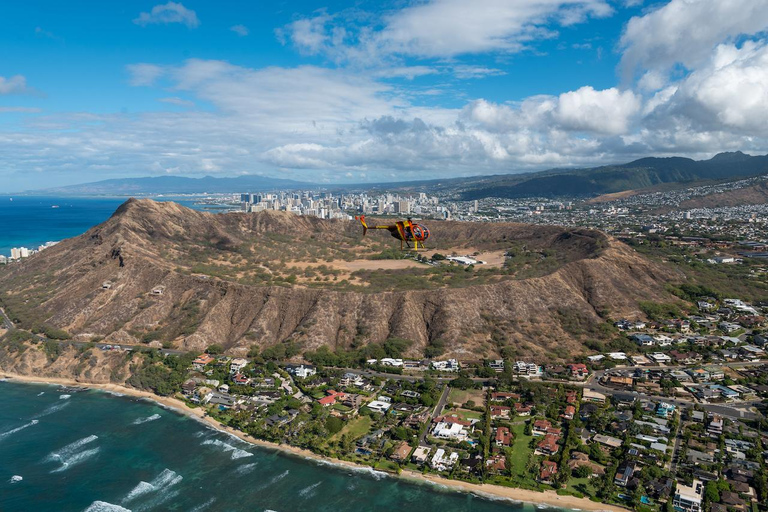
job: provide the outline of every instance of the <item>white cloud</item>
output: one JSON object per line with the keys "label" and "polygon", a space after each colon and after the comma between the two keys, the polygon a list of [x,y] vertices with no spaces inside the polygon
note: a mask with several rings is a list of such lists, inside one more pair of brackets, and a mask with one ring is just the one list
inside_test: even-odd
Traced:
{"label": "white cloud", "polygon": [[354,10],[333,15],[323,12],[312,17],[296,20],[277,32],[278,38],[284,42],[289,39],[300,52],[312,55],[323,54],[337,62],[351,62],[376,65],[398,57],[409,56],[424,58],[452,58],[457,56],[493,52],[510,53],[522,51],[534,40],[555,37],[556,33],[550,26],[568,26],[586,21],[589,17],[605,17],[614,12],[606,0],[477,0],[473,2],[462,0],[429,0],[396,11],[373,23],[369,16]]}
{"label": "white cloud", "polygon": [[15,75],[7,78],[0,76],[0,95],[17,94],[27,92],[26,78],[21,75]]}
{"label": "white cloud", "polygon": [[195,103],[192,101],[177,97],[166,97],[164,98],[159,98],[158,101],[164,103],[170,104],[178,106],[189,107],[195,106]]}
{"label": "white cloud", "polygon": [[247,27],[241,24],[240,24],[230,27],[231,31],[242,37],[249,35],[249,31]]}
{"label": "white cloud", "polygon": [[151,86],[163,75],[164,71],[162,67],[152,64],[142,63],[127,65],[126,68],[130,75],[129,81],[130,85],[137,86]]}
{"label": "white cloud", "polygon": [[613,134],[619,134],[627,132],[631,118],[637,114],[641,106],[641,99],[629,90],[623,91],[613,88],[598,91],[589,86],[585,86],[575,91],[568,92],[560,95],[555,117],[564,129],[589,131],[594,133]]}
{"label": "white cloud", "polygon": [[693,129],[700,131],[730,130],[751,135],[768,136],[768,87],[768,44],[747,41],[740,47],[730,44],[719,45],[708,62],[675,85],[674,93],[656,108],[656,117],[673,116],[687,121]]}
{"label": "white cloud", "polygon": [[616,135],[625,133],[629,130],[631,121],[638,113],[641,107],[641,99],[631,91],[619,91],[616,87],[599,91],[587,86],[574,91],[564,93],[557,97],[544,95],[533,96],[516,105],[497,105],[480,99],[471,103],[463,111],[463,119],[476,124],[491,132],[508,132],[518,130],[530,130],[545,131],[550,128],[569,132],[588,132],[593,134]]}
{"label": "white cloud", "polygon": [[183,6],[183,4],[170,1],[168,3],[154,6],[149,13],[145,12],[140,13],[139,17],[133,20],[136,25],[145,26],[149,24],[162,24],[179,23],[184,24],[190,28],[194,28],[198,27],[200,23],[195,12]]}
{"label": "white cloud", "polygon": [[765,31],[768,26],[768,0],[673,0],[647,14],[630,19],[621,38],[620,45],[622,52],[621,66],[627,79],[639,70],[667,70],[680,63],[690,70],[706,62],[715,46],[741,35],[752,35]]}
{"label": "white cloud", "polygon": [[501,69],[491,68],[483,66],[461,65],[452,66],[452,70],[455,76],[460,79],[467,79],[482,78],[490,76],[500,76],[508,74]]}
{"label": "white cloud", "polygon": [[544,26],[550,23],[570,25],[582,22],[591,16],[602,17],[612,13],[611,7],[603,0],[520,0],[513,2],[506,0],[483,0],[472,2],[461,0],[433,0],[429,2],[402,9],[389,17],[380,35],[380,44],[391,52],[426,57],[445,57],[493,51],[517,52],[529,41],[552,33]]}

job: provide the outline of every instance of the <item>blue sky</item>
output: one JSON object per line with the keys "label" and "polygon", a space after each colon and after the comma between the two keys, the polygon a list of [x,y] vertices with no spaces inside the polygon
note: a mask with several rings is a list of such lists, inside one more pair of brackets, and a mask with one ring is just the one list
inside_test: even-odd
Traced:
{"label": "blue sky", "polygon": [[0,8],[0,190],[13,191],[117,177],[173,174],[187,176],[261,174],[321,182],[389,181],[478,174],[494,174],[629,161],[637,157],[679,155],[705,159],[722,150],[766,153],[768,101],[768,0],[677,0],[656,2],[637,0],[398,0],[391,2],[145,2],[70,2],[31,0],[4,3]]}

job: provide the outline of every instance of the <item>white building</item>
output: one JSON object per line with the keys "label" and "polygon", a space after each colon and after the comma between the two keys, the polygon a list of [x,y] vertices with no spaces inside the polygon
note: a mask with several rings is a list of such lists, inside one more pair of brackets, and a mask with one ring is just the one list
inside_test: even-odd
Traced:
{"label": "white building", "polygon": [[299,366],[291,367],[287,368],[288,373],[292,374],[295,378],[306,378],[315,375],[317,372],[316,368],[312,366],[301,365]]}
{"label": "white building", "polygon": [[700,480],[694,479],[692,485],[693,486],[687,486],[678,481],[675,494],[673,501],[673,505],[676,510],[683,512],[700,512],[701,508],[703,489],[703,484]]}
{"label": "white building", "polygon": [[243,358],[236,358],[231,361],[230,370],[230,374],[236,374],[241,372],[244,367],[248,365],[248,360]]}
{"label": "white building", "polygon": [[433,437],[440,439],[445,439],[457,441],[463,441],[468,438],[468,434],[462,425],[458,423],[438,422],[435,426],[432,433]]}
{"label": "white building", "polygon": [[431,460],[430,465],[433,469],[440,471],[444,471],[453,467],[458,460],[458,453],[452,451],[450,454],[446,454],[446,452],[443,448],[439,448],[435,453]]}
{"label": "white building", "polygon": [[450,360],[436,361],[432,361],[431,364],[432,369],[440,371],[448,371],[455,372],[459,371],[460,367],[459,362],[455,359],[448,359]]}

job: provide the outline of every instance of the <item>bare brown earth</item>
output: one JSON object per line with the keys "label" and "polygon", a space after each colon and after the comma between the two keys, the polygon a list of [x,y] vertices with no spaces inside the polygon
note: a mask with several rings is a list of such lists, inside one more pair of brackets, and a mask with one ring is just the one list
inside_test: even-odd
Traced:
{"label": "bare brown earth", "polygon": [[[213,214],[193,211],[173,203],[158,203],[148,200],[129,200],[106,222],[0,272],[0,300],[27,327],[40,322],[64,329],[82,340],[104,336],[108,342],[139,343],[155,339],[180,349],[199,350],[217,342],[233,353],[244,353],[252,343],[263,347],[290,341],[305,350],[325,345],[338,350],[398,337],[413,341],[408,355],[420,356],[426,346],[442,341],[446,354],[473,358],[497,355],[503,346],[520,356],[562,357],[583,351],[582,341],[599,335],[599,327],[608,318],[639,317],[638,300],[670,301],[663,284],[680,276],[669,269],[652,262],[607,235],[591,230],[504,223],[485,224],[429,221],[433,249],[460,254],[500,251],[512,245],[555,254],[560,265],[542,277],[519,279],[501,273],[487,284],[475,285],[367,293],[362,287],[334,288],[331,284],[306,287],[275,280],[274,275],[286,275],[291,266],[342,259],[353,263],[365,249],[395,242],[381,232],[362,240],[355,222],[324,220],[278,212]],[[215,259],[233,263],[220,271],[237,273],[200,275],[194,269]]]}

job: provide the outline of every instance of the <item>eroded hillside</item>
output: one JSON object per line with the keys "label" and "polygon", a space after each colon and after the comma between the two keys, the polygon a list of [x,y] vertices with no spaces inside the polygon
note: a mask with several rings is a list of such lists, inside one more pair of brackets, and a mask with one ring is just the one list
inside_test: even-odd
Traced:
{"label": "eroded hillside", "polygon": [[42,323],[64,329],[79,339],[101,338],[120,343],[160,343],[182,349],[199,350],[218,342],[233,353],[244,352],[254,343],[264,347],[287,342],[301,352],[326,345],[333,349],[346,349],[397,337],[413,341],[408,354],[419,357],[428,346],[439,347],[444,354],[466,357],[494,356],[504,349],[507,355],[565,355],[581,351],[585,339],[599,337],[606,318],[639,317],[638,300],[668,300],[663,284],[678,276],[601,233],[592,230],[512,224],[478,224],[430,221],[432,252],[502,256],[495,264],[469,269],[453,265],[432,266],[413,261],[371,260],[370,255],[386,258],[396,242],[382,231],[363,238],[355,222],[324,220],[278,212],[214,214],[193,211],[173,203],[129,200],[105,223],[0,272],[0,296],[8,311],[26,326]]}

